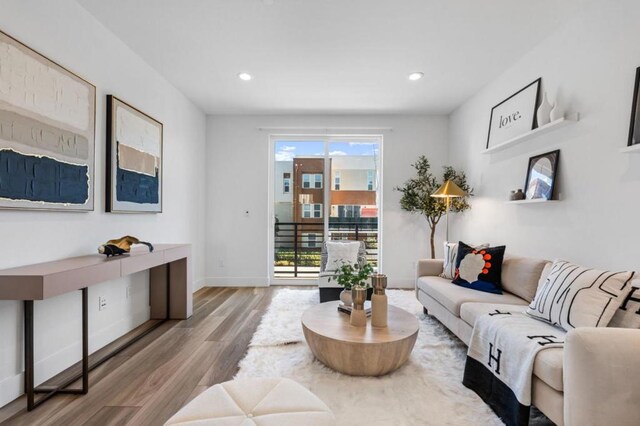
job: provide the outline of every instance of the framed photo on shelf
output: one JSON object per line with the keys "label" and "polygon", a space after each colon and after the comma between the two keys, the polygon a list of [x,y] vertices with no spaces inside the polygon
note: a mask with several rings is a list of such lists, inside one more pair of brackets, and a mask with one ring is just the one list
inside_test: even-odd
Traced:
{"label": "framed photo on shelf", "polygon": [[556,178],[559,160],[560,150],[556,150],[547,153],[531,157],[529,161],[525,186],[525,196],[527,200],[539,199],[554,200]]}
{"label": "framed photo on shelf", "polygon": [[640,106],[639,108],[640,100],[640,66],[636,70],[635,85],[633,95],[633,100],[631,114],[629,135],[628,146],[640,144]]}
{"label": "framed photo on shelf", "polygon": [[162,213],[163,167],[162,163],[163,141],[163,126],[160,122],[112,95],[107,95],[107,136],[106,145],[107,149],[106,180],[106,211],[114,213]]}
{"label": "framed photo on shelf", "polygon": [[490,121],[486,148],[488,149],[527,132],[534,129],[536,124],[536,109],[539,101],[539,97],[541,78],[537,79],[493,107],[491,111]]}

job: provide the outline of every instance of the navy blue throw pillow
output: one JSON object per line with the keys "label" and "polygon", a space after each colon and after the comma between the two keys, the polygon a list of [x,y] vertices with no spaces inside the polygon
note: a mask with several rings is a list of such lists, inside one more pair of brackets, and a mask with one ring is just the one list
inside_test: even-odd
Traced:
{"label": "navy blue throw pillow", "polygon": [[501,277],[502,264],[506,247],[502,246],[476,249],[462,242],[459,242],[457,259],[454,279],[451,283],[464,287],[490,293],[502,294]]}

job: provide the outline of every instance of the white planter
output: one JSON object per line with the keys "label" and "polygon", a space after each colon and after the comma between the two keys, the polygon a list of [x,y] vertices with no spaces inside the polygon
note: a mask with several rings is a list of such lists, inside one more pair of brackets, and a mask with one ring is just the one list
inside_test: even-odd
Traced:
{"label": "white planter", "polygon": [[351,290],[346,290],[345,288],[340,294],[340,299],[342,303],[346,306],[352,306],[353,303]]}

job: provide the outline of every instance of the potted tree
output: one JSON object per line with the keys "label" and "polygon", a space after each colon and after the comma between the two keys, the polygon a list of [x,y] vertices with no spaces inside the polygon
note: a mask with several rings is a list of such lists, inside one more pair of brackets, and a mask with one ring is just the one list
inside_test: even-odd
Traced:
{"label": "potted tree", "polygon": [[406,211],[423,215],[427,221],[430,228],[430,242],[431,258],[435,258],[435,234],[438,223],[447,212],[447,203],[440,198],[435,198],[431,195],[447,180],[451,180],[456,184],[467,194],[463,197],[450,199],[450,212],[463,212],[470,209],[469,197],[473,195],[473,189],[468,185],[465,173],[457,170],[450,166],[445,166],[441,182],[431,171],[431,166],[426,156],[420,156],[412,166],[416,169],[416,175],[404,183],[404,185],[393,188],[402,193],[400,201],[401,208]]}

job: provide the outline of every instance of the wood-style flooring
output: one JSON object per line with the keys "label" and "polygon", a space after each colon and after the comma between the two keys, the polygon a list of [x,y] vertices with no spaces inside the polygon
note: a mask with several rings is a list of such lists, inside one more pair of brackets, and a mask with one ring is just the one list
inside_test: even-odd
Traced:
{"label": "wood-style flooring", "polygon": [[[277,288],[205,288],[194,294],[194,315],[185,321],[168,321],[90,373],[90,391],[86,396],[57,395],[31,412],[26,411],[26,402],[24,396],[0,409],[0,421],[2,425],[161,425],[186,403],[210,386],[232,379],[238,369],[238,364],[245,354],[252,336]],[[150,324],[150,321],[102,350],[109,350]],[[71,372],[67,371],[50,380],[47,384],[62,382]],[[99,351],[91,357],[100,356]]]}

